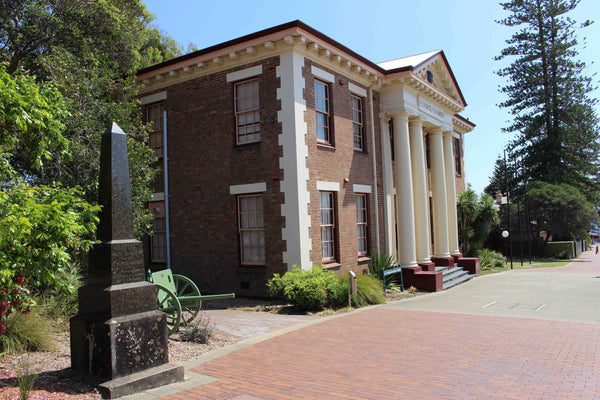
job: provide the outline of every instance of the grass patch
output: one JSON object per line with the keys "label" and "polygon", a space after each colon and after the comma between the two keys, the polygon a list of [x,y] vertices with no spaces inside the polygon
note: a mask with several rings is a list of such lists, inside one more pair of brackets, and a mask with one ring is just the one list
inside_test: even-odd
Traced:
{"label": "grass patch", "polygon": [[[549,258],[536,259],[532,259],[531,265],[524,260],[524,264],[522,268],[520,264],[520,259],[516,260],[513,258],[513,270],[530,269],[543,268],[558,267],[562,267],[567,265],[573,260],[561,260]],[[510,269],[510,260],[504,267],[488,268],[482,269],[480,274],[484,275],[498,273],[512,270]]]}

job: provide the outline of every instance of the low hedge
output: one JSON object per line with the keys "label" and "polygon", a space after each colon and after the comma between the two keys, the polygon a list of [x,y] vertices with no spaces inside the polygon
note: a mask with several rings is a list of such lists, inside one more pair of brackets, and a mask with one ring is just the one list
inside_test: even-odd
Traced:
{"label": "low hedge", "polygon": [[[290,303],[302,311],[317,311],[326,308],[339,308],[347,305],[348,293],[348,282],[346,276],[338,276],[315,265],[311,270],[303,271],[295,265],[292,270],[287,272],[282,276],[275,274],[267,283],[268,292],[270,296],[278,300]],[[386,302],[379,281],[369,276],[357,276],[357,293],[352,299],[354,305],[358,307]]]}

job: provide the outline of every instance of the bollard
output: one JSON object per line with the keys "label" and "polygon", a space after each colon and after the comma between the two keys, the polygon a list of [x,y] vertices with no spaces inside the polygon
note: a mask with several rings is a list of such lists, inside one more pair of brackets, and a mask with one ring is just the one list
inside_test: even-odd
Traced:
{"label": "bollard", "polygon": [[356,295],[357,291],[356,274],[352,271],[348,271],[349,276],[348,279],[348,307],[352,307],[351,302],[351,297],[352,295]]}

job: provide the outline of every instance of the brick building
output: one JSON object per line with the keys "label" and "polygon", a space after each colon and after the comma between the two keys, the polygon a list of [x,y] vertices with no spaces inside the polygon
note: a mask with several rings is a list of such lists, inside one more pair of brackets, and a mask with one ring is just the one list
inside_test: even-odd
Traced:
{"label": "brick building", "polygon": [[433,290],[441,290],[442,274],[434,265],[452,267],[455,261],[477,273],[476,261],[460,259],[457,236],[455,199],[457,191],[464,191],[463,136],[475,126],[457,114],[467,106],[442,50],[375,64],[298,20],[175,58],[139,71],[138,78],[144,85],[141,100],[146,120],[154,124],[149,143],[158,153],[164,173],[158,177],[149,207],[155,216],[154,235],[149,242],[148,261],[151,268],[170,268],[193,279],[204,293],[234,291],[240,295],[266,295],[265,282],[275,273],[283,273],[295,265],[307,269],[316,264],[334,270],[364,272],[371,252],[380,251],[396,255],[410,284]]}

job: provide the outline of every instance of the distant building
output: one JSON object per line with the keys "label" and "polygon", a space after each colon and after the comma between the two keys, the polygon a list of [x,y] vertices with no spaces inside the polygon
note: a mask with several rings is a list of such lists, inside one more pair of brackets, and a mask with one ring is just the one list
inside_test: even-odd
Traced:
{"label": "distant building", "polygon": [[[378,251],[396,255],[410,283],[432,290],[441,290],[441,272],[435,272],[434,264],[452,266],[460,256],[457,234],[455,194],[465,189],[463,136],[476,126],[459,115],[467,105],[442,50],[375,64],[298,20],[216,45],[139,71],[138,78],[144,85],[141,99],[146,120],[154,125],[149,144],[157,151],[166,172],[157,179],[155,193],[148,206],[154,214],[154,235],[150,241],[148,261],[151,268],[165,268],[169,263],[173,270],[195,280],[203,292],[235,292],[241,295],[266,295],[265,282],[275,273],[283,273],[296,265],[305,270],[316,264],[332,270],[364,272],[371,253]],[[477,273],[473,260],[460,262]]]}

